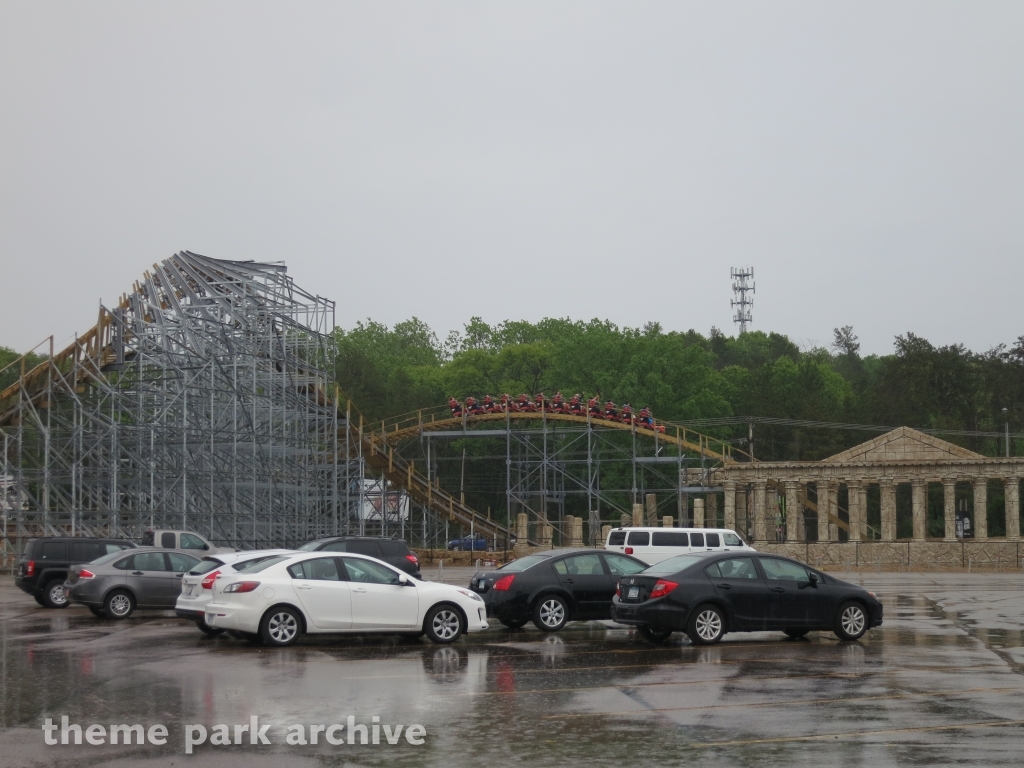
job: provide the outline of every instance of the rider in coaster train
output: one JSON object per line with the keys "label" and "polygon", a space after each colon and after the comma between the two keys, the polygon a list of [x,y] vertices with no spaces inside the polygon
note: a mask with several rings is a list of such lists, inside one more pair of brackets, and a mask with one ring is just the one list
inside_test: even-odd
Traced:
{"label": "rider in coaster train", "polygon": [[568,403],[568,409],[570,413],[579,414],[583,412],[583,407],[580,393],[575,393]]}
{"label": "rider in coaster train", "polygon": [[489,394],[484,396],[482,403],[482,408],[485,413],[491,413],[495,411],[495,406],[494,399]]}
{"label": "rider in coaster train", "polygon": [[628,423],[632,421],[632,409],[631,405],[628,401],[623,404],[621,416],[622,421]]}
{"label": "rider in coaster train", "polygon": [[462,406],[460,402],[453,397],[451,397],[448,404],[451,411],[453,417],[461,416],[462,412]]}
{"label": "rider in coaster train", "polygon": [[545,410],[550,406],[542,390],[534,397],[535,405],[537,410]]}
{"label": "rider in coaster train", "polygon": [[559,389],[553,397],[551,401],[551,408],[553,411],[562,412],[565,408],[565,404],[564,397]]}
{"label": "rider in coaster train", "polygon": [[469,414],[475,414],[482,413],[482,406],[472,397],[468,397],[465,402],[466,409]]}
{"label": "rider in coaster train", "polygon": [[518,410],[524,412],[533,412],[536,410],[532,401],[531,400],[529,395],[524,393],[518,397]]}
{"label": "rider in coaster train", "polygon": [[594,397],[590,398],[587,405],[589,414],[593,416],[602,416],[602,411],[599,398],[599,395],[595,394]]}
{"label": "rider in coaster train", "polygon": [[604,408],[604,414],[605,418],[614,419],[618,419],[618,412],[615,403],[612,400],[606,401]]}
{"label": "rider in coaster train", "polygon": [[511,396],[506,393],[501,395],[499,409],[501,411],[514,410],[514,405]]}
{"label": "rider in coaster train", "polygon": [[642,425],[649,426],[653,426],[654,422],[650,409],[645,405],[639,412],[639,421]]}

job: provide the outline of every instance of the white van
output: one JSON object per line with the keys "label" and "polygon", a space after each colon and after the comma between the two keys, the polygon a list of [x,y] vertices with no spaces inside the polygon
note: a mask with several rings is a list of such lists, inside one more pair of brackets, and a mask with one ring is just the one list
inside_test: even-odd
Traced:
{"label": "white van", "polygon": [[631,527],[611,529],[604,549],[634,556],[651,565],[671,557],[692,552],[718,552],[735,550],[756,551],[740,538],[735,531],[727,529],[697,528]]}

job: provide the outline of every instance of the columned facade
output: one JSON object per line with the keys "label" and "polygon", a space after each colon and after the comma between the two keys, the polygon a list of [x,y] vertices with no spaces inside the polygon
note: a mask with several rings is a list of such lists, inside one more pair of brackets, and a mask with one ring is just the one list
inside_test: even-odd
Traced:
{"label": "columned facade", "polygon": [[[907,482],[911,488],[912,541],[928,541],[928,483],[941,483],[943,491],[941,541],[956,542],[956,482],[971,482],[973,489],[972,538],[989,540],[987,482],[996,481],[1004,483],[1006,541],[1020,541],[1020,481],[1024,474],[1024,458],[989,458],[908,428],[901,428],[821,462],[770,462],[730,463],[716,471],[724,496],[725,527],[736,528],[738,507],[746,505],[746,489],[752,491],[752,530],[754,542],[782,541],[793,544],[805,540],[804,512],[817,517],[817,542],[838,542],[840,528],[846,531],[849,542],[897,541],[896,485]],[[880,502],[877,513],[869,513],[868,492],[871,485],[878,484]],[[781,495],[785,501],[785,528],[776,531],[776,500]],[[845,510],[839,506],[839,487],[846,484],[847,498]],[[816,503],[808,499],[807,484],[815,485]],[[848,522],[842,519],[841,512],[848,514]]]}

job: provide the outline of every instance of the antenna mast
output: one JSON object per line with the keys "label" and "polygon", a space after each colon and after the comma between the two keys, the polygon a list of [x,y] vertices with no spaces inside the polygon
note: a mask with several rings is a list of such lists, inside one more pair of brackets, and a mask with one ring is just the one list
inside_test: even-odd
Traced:
{"label": "antenna mast", "polygon": [[747,297],[748,292],[752,294],[756,292],[753,280],[755,269],[751,268],[731,268],[731,276],[733,283],[732,288],[736,298],[731,301],[731,306],[738,308],[732,320],[739,325],[739,334],[747,332],[747,324],[752,322],[752,316],[750,310],[754,303],[752,298]]}

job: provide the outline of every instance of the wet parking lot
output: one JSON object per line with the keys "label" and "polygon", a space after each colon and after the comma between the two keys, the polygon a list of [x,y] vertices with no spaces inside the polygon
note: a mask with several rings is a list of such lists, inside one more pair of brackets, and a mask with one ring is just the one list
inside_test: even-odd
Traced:
{"label": "wet parking lot", "polygon": [[[1020,765],[1024,748],[1024,574],[876,574],[839,575],[876,591],[885,605],[885,625],[856,643],[841,643],[831,634],[815,633],[797,642],[775,633],[728,635],[718,647],[694,647],[680,634],[658,647],[612,622],[572,624],[555,636],[534,630],[493,629],[445,647],[384,637],[304,639],[292,649],[271,649],[226,637],[208,638],[170,613],[142,612],[122,623],[96,619],[85,609],[45,610],[5,580],[0,587],[0,641],[3,647],[0,766],[308,766],[615,765]],[[168,732],[166,745],[45,745],[41,725],[48,716],[58,723],[63,715],[73,724],[164,724]],[[423,725],[424,743],[360,744],[287,744],[288,726],[319,724],[346,724],[350,715],[356,724]],[[248,724],[254,716],[270,743],[230,745],[201,744],[185,755],[185,727]],[[444,580],[464,584],[471,572],[447,571]]]}

